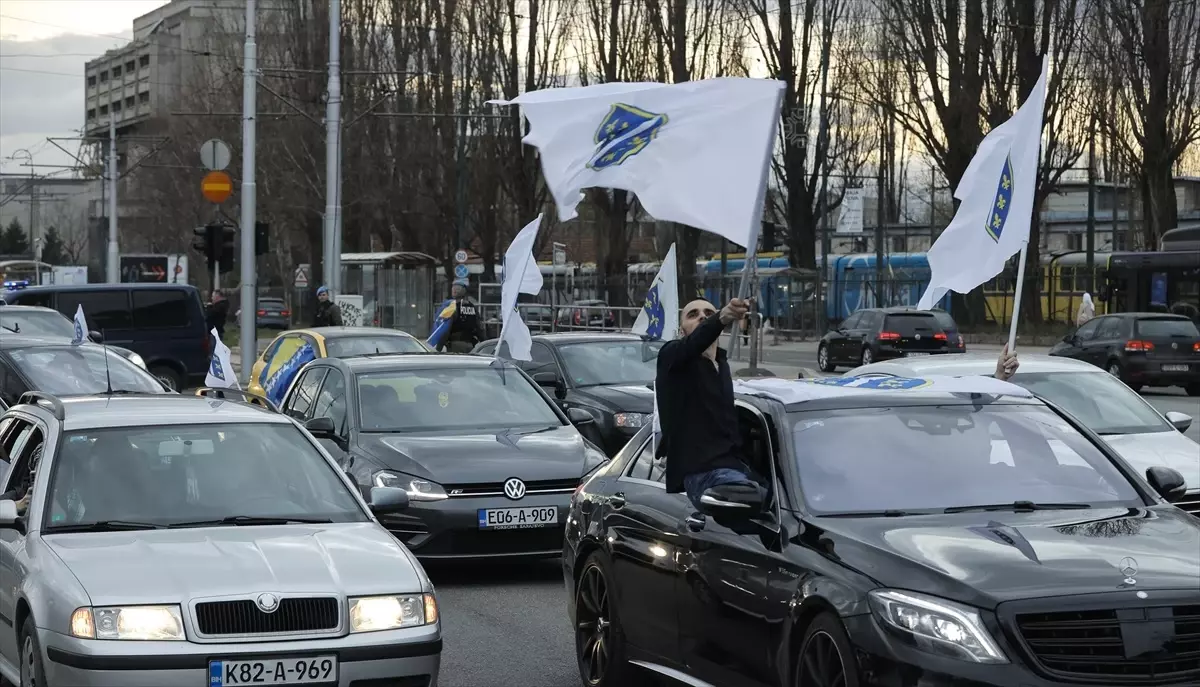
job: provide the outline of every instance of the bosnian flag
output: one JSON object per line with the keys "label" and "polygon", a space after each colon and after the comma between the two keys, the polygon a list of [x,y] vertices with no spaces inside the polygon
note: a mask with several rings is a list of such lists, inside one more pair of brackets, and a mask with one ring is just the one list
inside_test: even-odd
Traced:
{"label": "bosnian flag", "polygon": [[[679,295],[675,244],[672,244],[661,266],[648,291],[642,310],[632,328],[632,332],[648,340],[663,341],[673,340],[677,337],[679,329]],[[655,392],[652,420],[655,438],[662,432],[659,418],[657,388]]]}
{"label": "bosnian flag", "polygon": [[70,344],[74,345],[81,345],[87,338],[87,323],[81,303],[78,307],[73,319],[74,334]]}

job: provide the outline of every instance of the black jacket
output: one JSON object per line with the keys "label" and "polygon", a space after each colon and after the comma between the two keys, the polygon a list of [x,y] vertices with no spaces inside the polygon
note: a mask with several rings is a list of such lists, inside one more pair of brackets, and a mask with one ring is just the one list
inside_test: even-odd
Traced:
{"label": "black jacket", "polygon": [[724,349],[718,348],[715,363],[703,354],[720,336],[724,328],[717,313],[703,322],[687,337],[668,342],[661,348],[658,356],[655,388],[662,431],[659,453],[667,456],[666,483],[667,491],[675,493],[684,491],[683,481],[686,476],[719,468],[746,469],[740,458],[741,441],[734,401],[731,372]]}
{"label": "black jacket", "polygon": [[460,341],[469,343],[473,345],[478,343],[482,338],[480,329],[479,308],[469,297],[465,296],[457,301],[454,318],[447,336],[447,341]]}
{"label": "black jacket", "polygon": [[228,318],[229,308],[229,303],[226,299],[218,302],[208,304],[206,311],[206,329],[211,330],[215,328],[220,336],[223,338],[226,323]]}
{"label": "black jacket", "polygon": [[328,301],[318,302],[313,319],[313,327],[341,326],[343,325],[340,309],[333,301],[329,300]]}

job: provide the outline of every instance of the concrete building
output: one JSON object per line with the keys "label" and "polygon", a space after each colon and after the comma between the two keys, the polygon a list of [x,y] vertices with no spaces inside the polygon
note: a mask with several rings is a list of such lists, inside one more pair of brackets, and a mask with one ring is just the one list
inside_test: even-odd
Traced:
{"label": "concrete building", "polygon": [[71,257],[81,264],[86,263],[89,249],[89,219],[94,199],[102,193],[100,180],[24,176],[16,174],[0,174],[0,228],[7,227],[15,218],[26,232],[31,247],[36,253],[36,246],[49,228],[54,227]]}

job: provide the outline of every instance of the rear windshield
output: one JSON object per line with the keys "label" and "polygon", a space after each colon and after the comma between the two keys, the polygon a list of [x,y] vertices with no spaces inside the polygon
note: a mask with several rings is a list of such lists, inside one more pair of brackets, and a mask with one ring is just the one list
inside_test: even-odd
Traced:
{"label": "rear windshield", "polygon": [[1186,319],[1166,318],[1145,318],[1137,320],[1137,331],[1140,336],[1155,337],[1200,338],[1200,332],[1192,321]]}
{"label": "rear windshield", "polygon": [[957,330],[957,326],[955,321],[949,314],[944,312],[935,311],[931,313],[938,325],[945,331],[950,331]]}
{"label": "rear windshield", "polygon": [[415,338],[407,336],[387,335],[380,336],[367,335],[363,336],[327,339],[325,343],[329,357],[342,358],[376,354],[403,353],[414,353],[427,352],[429,348]]}
{"label": "rear windshield", "polygon": [[904,337],[918,333],[934,332],[941,329],[934,317],[931,313],[906,313],[902,314],[890,314],[886,316],[884,330],[897,333]]}

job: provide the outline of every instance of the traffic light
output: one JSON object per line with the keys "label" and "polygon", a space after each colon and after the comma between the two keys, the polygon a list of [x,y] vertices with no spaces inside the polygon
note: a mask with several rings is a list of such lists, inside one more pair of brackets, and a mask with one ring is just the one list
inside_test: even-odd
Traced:
{"label": "traffic light", "polygon": [[204,255],[210,267],[218,256],[218,247],[222,225],[211,223],[203,227],[198,227],[194,228],[194,233],[197,237],[192,244],[193,248]]}
{"label": "traffic light", "polygon": [[225,225],[221,227],[220,243],[219,264],[220,271],[225,272],[232,271],[235,257],[236,230],[233,226]]}
{"label": "traffic light", "polygon": [[269,223],[265,222],[256,222],[255,229],[256,238],[255,239],[255,250],[256,256],[261,256],[269,253]]}

